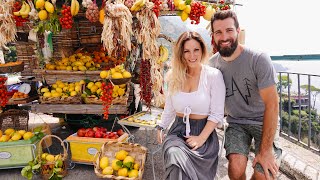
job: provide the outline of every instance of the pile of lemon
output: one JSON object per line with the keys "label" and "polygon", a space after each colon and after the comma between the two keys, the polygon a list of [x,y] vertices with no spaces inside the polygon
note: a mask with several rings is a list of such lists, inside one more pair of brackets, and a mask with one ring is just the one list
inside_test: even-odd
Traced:
{"label": "pile of lemon", "polygon": [[28,132],[24,130],[15,130],[11,128],[9,128],[5,130],[4,133],[0,130],[0,142],[8,142],[22,140],[28,140],[34,136],[35,135],[31,132]]}
{"label": "pile of lemon", "polygon": [[61,60],[46,64],[45,68],[48,70],[58,70],[77,71],[85,71],[89,70],[92,71],[96,70],[100,68],[100,64],[95,64],[91,56],[85,55],[84,55],[81,53],[76,53],[78,54],[74,54],[67,58],[67,57],[61,59]]}
{"label": "pile of lemon", "polygon": [[128,152],[124,150],[121,150],[117,152],[116,151],[115,158],[111,163],[111,167],[109,164],[109,158],[107,157],[102,157],[99,162],[99,166],[102,170],[102,174],[107,175],[112,175],[134,178],[139,176],[140,163],[134,161],[136,160],[131,156],[130,156]]}
{"label": "pile of lemon", "polygon": [[82,91],[82,85],[85,84],[85,81],[83,80],[73,83],[62,82],[61,80],[57,80],[54,84],[51,85],[51,92],[48,87],[42,87],[40,91],[44,97],[59,97],[64,98],[80,95]]}
{"label": "pile of lemon", "polygon": [[131,73],[125,70],[124,65],[125,64],[120,64],[122,65],[117,65],[116,67],[109,69],[111,70],[105,71],[105,70],[100,72],[100,76],[102,79],[106,79],[110,78],[115,79],[130,78],[131,77]]}

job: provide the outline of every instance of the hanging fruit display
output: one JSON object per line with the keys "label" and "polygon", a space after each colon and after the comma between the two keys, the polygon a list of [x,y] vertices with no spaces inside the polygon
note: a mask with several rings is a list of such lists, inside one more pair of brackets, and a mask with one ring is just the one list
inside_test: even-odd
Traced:
{"label": "hanging fruit display", "polygon": [[204,15],[205,13],[206,6],[202,5],[200,1],[199,3],[198,1],[196,2],[192,2],[191,5],[191,10],[189,15],[190,21],[191,19],[191,24],[199,24],[200,22],[200,17]]}
{"label": "hanging fruit display", "polygon": [[76,0],[72,0],[71,3],[71,14],[72,16],[76,16],[78,14],[80,7],[79,2]]}
{"label": "hanging fruit display", "polygon": [[26,14],[24,12],[26,9],[26,5],[25,4],[27,3],[21,4],[22,3],[17,1],[17,2],[14,3],[13,8],[13,15],[14,15],[13,17],[15,21],[16,26],[23,26],[24,21],[25,22],[28,22],[29,21],[28,16],[21,16],[21,13],[22,11],[23,13],[22,14]]}
{"label": "hanging fruit display", "polygon": [[86,14],[86,18],[91,22],[97,22],[99,19],[99,9],[96,3],[96,1],[93,1],[95,2],[89,4],[87,7],[86,13],[84,14]]}
{"label": "hanging fruit display", "polygon": [[162,2],[159,0],[152,0],[152,1],[154,4],[153,11],[156,15],[158,18],[160,14],[160,9]]}
{"label": "hanging fruit display", "polygon": [[7,104],[8,100],[7,95],[7,88],[5,84],[5,83],[7,79],[7,77],[1,76],[0,77],[0,106],[3,107]]}
{"label": "hanging fruit display", "polygon": [[109,82],[103,82],[102,85],[102,94],[101,99],[103,102],[103,107],[104,113],[103,113],[105,121],[106,120],[108,120],[109,110],[110,106],[112,102],[112,97],[113,87],[111,83]]}

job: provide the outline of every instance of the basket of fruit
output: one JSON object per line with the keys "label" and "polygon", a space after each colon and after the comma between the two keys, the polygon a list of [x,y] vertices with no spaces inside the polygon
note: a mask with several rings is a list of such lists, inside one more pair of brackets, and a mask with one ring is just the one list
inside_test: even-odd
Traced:
{"label": "basket of fruit", "polygon": [[104,143],[100,151],[96,155],[94,163],[94,167],[95,173],[99,178],[121,179],[128,180],[141,180],[144,172],[144,167],[146,159],[147,149],[139,144],[126,143],[108,142],[109,143]]}
{"label": "basket of fruit", "polygon": [[0,129],[2,130],[10,128],[24,130],[28,130],[29,112],[25,110],[11,109],[0,114]]}
{"label": "basket of fruit", "polygon": [[40,146],[39,148],[37,160],[37,161],[42,163],[40,168],[43,179],[49,179],[53,176],[59,177],[63,177],[67,175],[67,161],[68,155],[67,150],[64,143],[58,136],[52,135],[45,135],[47,136],[43,137],[39,143],[39,147],[45,139],[49,138],[53,138],[52,137],[57,139],[62,143],[60,143],[63,149],[63,153],[62,154],[54,155],[42,152],[42,148]]}
{"label": "basket of fruit", "polygon": [[55,83],[48,87],[43,87],[39,88],[40,90],[39,95],[40,93],[40,102],[44,104],[81,104],[81,96],[82,88],[80,82],[72,83],[63,83],[63,82],[59,80],[55,82]]}
{"label": "basket of fruit", "polygon": [[128,83],[126,84],[114,85],[112,93],[112,104],[115,105],[117,104],[122,105],[127,105],[128,100],[130,92],[130,83]]}
{"label": "basket of fruit", "polygon": [[0,64],[0,74],[8,73],[21,72],[24,70],[24,62],[22,61],[18,61],[14,62],[9,62],[4,64]]}

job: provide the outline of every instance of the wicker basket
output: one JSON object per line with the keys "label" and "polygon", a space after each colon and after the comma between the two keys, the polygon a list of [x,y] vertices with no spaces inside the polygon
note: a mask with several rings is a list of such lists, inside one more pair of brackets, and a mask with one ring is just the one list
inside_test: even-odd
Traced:
{"label": "wicker basket", "polygon": [[3,130],[10,128],[12,128],[18,130],[28,130],[29,112],[25,110],[11,109],[9,110],[4,112],[0,114],[0,129]]}
{"label": "wicker basket", "polygon": [[[63,161],[62,170],[60,174],[58,175],[62,175],[64,178],[67,174],[67,166],[68,168],[67,161],[68,155],[67,150],[65,146],[63,141],[57,136],[53,135],[47,135],[41,139],[39,145],[40,146],[41,146],[44,140],[48,138],[52,138],[52,137],[57,139],[61,142],[60,145],[62,146],[63,150],[63,154],[59,154],[61,155],[61,160]],[[46,179],[47,180],[51,175],[51,173],[55,165],[55,162],[46,162],[46,163],[41,165],[41,173],[42,179]],[[39,147],[37,159],[38,157],[40,162],[41,161],[41,157],[43,153],[41,147]]]}
{"label": "wicker basket", "polygon": [[90,36],[82,36],[80,39],[80,43],[83,44],[97,44],[101,43],[101,35],[90,35],[92,36],[88,35]]}
{"label": "wicker basket", "polygon": [[127,84],[128,83],[131,81],[131,76],[130,78],[126,78],[116,79],[110,79],[111,82],[115,85]]}
{"label": "wicker basket", "polygon": [[63,98],[59,97],[48,97],[40,96],[40,102],[43,104],[81,104],[81,96],[79,95],[75,96],[72,96]]}
{"label": "wicker basket", "polygon": [[[144,168],[146,159],[147,150],[145,147],[138,144],[127,143],[113,142],[107,142],[102,145],[102,146],[100,151],[96,154],[96,158],[94,161],[94,170],[96,175],[100,178],[120,179],[127,180],[141,180],[144,172]],[[115,159],[115,153],[121,150],[124,150],[128,152],[130,156],[131,156],[136,160],[134,161],[140,164],[139,175],[137,178],[132,178],[120,176],[110,175],[104,175],[102,174],[102,170],[99,165],[100,159],[103,157],[108,157],[109,161],[110,164],[114,158]]]}
{"label": "wicker basket", "polygon": [[24,63],[25,62],[22,61],[18,62],[13,65],[8,65],[4,64],[3,66],[0,66],[0,73],[2,74],[7,73],[22,72],[24,69]]}

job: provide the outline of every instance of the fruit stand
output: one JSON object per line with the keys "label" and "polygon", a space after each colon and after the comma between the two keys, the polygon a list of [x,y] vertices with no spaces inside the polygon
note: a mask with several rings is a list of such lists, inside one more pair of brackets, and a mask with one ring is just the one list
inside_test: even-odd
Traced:
{"label": "fruit stand", "polygon": [[[157,42],[160,37],[174,43],[172,38],[160,33],[162,28],[158,16],[179,16],[183,22],[190,18],[191,24],[198,24],[203,20],[209,20],[215,12],[232,8],[234,1],[222,1],[168,0],[81,0],[62,1],[50,0],[0,0],[0,73],[20,72],[24,79],[27,75],[29,83],[25,83],[17,92],[8,93],[5,84],[7,77],[0,77],[1,103],[3,107],[9,104],[24,104],[32,102],[30,110],[34,113],[103,115],[103,121],[116,121],[114,117],[108,115],[124,116],[117,122],[127,130],[126,126],[144,127],[153,129],[160,115],[152,116],[150,106],[161,107],[165,104],[164,91],[164,64],[169,58],[169,48]],[[95,165],[95,171],[98,177],[124,179],[132,178],[137,179],[142,179],[147,150],[139,145],[119,143],[127,141],[130,131],[122,132],[113,128],[105,129],[101,127],[90,127],[86,129],[81,128],[63,141],[69,143],[71,152],[70,157],[73,162]],[[42,161],[55,166],[46,169],[46,173],[65,176],[67,172],[57,173],[63,165],[60,157],[41,153],[45,157],[40,157],[34,150],[25,152],[31,152],[33,164],[23,170],[25,177],[30,177],[30,168],[39,169]],[[2,50],[8,42],[15,42],[17,53],[17,62],[6,62],[1,59]],[[147,107],[148,111],[132,115],[129,106],[133,104],[133,112],[137,111],[139,100]],[[18,129],[1,137],[6,144],[17,133]],[[2,147],[0,142],[0,158],[9,156],[1,152],[1,148],[7,148],[7,144]],[[10,165],[0,163],[0,167],[6,168]],[[127,154],[122,157],[117,157],[120,152]],[[33,147],[37,141],[27,143]],[[95,160],[94,155],[100,150]],[[117,160],[111,163],[112,159]]]}

